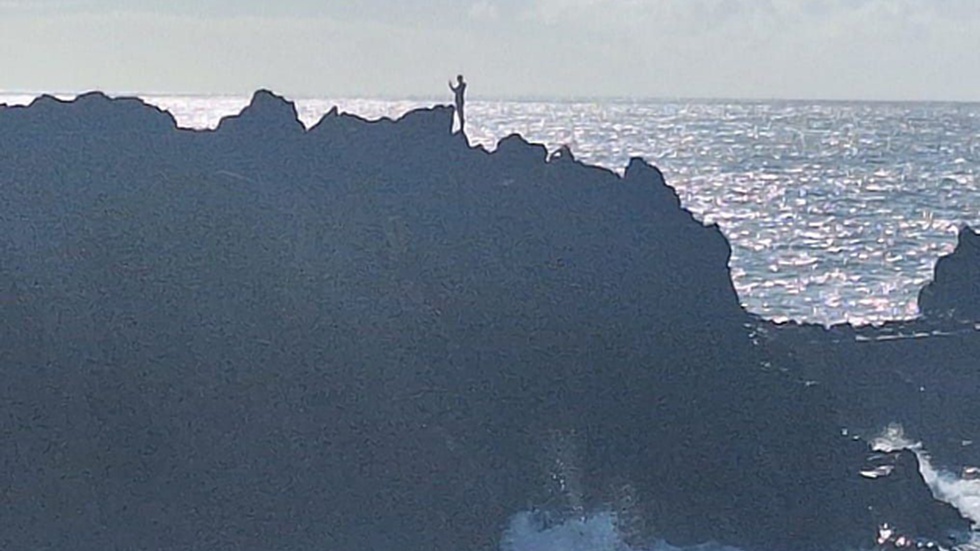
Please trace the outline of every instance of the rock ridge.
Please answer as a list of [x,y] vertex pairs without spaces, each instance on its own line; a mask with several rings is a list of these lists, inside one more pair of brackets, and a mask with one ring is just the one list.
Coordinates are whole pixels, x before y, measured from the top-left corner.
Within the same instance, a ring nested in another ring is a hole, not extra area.
[[497,549],[509,518],[530,508],[561,514],[625,506],[643,528],[630,536],[642,544],[661,538],[683,546],[711,539],[751,550],[776,551],[871,545],[879,518],[917,519],[930,538],[963,526],[962,518],[924,498],[911,468],[884,486],[858,477],[868,447],[840,435],[831,393],[788,376],[793,359],[752,343],[751,318],[740,305],[729,275],[730,246],[718,227],[702,225],[685,209],[656,166],[633,158],[622,176],[509,135],[491,153],[451,133],[452,108],[437,106],[374,122],[332,111],[308,130],[299,123],[293,103],[260,90],[247,108],[210,131],[177,130],[171,116],[140,101],[89,94],[68,103],[48,98],[0,114],[0,394],[1,488],[16,499],[0,500],[0,548],[101,548],[415,550]]

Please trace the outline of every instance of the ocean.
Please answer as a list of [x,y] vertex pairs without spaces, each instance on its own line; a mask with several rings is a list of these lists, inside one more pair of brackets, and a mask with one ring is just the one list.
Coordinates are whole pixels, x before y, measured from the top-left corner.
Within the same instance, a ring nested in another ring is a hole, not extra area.
[[[717,223],[732,244],[731,271],[743,306],[766,319],[832,324],[874,324],[917,316],[917,292],[931,277],[936,258],[952,251],[960,225],[980,223],[980,104],[769,101],[473,101],[467,104],[467,134],[471,142],[492,149],[499,139],[516,132],[553,150],[567,144],[578,160],[622,172],[630,157],[639,156],[659,166],[688,209],[705,223]],[[223,116],[237,113],[247,104],[249,97],[148,96],[144,99],[171,112],[182,127],[213,128]],[[396,117],[410,109],[439,102],[327,98],[295,100],[301,120],[309,127],[332,107],[367,118]]]
[[[980,104],[685,100],[617,101],[472,101],[467,106],[467,134],[471,143],[493,149],[499,139],[516,132],[553,150],[567,145],[578,160],[621,172],[631,157],[642,157],[660,167],[686,207],[705,223],[717,223],[732,244],[731,272],[744,308],[767,319],[829,324],[874,324],[917,316],[916,293],[931,277],[936,259],[954,249],[957,230],[964,224],[980,224]],[[503,551],[625,551],[629,548],[618,539],[613,515],[597,513],[545,528],[529,515],[517,515],[503,538]],[[980,522],[980,480],[967,480],[932,468],[925,451],[909,437],[894,429],[884,437],[887,445],[915,448],[920,454],[922,473],[936,496],[957,506],[975,522]],[[147,96],[143,99],[172,113],[180,127],[214,128],[222,117],[239,112],[250,100],[245,96]],[[294,99],[301,120],[309,127],[333,107],[370,119],[399,116],[409,110],[441,101],[332,98]],[[0,95],[0,103],[25,104],[34,97],[29,95]]]

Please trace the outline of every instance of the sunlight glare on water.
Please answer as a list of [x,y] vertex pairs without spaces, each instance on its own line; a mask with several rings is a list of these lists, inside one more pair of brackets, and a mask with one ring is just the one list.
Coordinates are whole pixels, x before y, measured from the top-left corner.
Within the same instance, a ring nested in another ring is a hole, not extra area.
[[660,102],[614,103],[568,104],[499,103],[486,106],[487,115],[474,106],[472,139],[486,143],[515,130],[552,148],[568,142],[579,159],[622,171],[631,156],[641,156],[658,165],[691,212],[707,223],[718,223],[733,245],[732,275],[743,304],[750,310],[772,319],[791,319],[827,324],[840,322],[871,323],[915,317],[917,292],[930,279],[936,258],[952,250],[959,225],[980,222],[980,147],[980,104],[961,104]]

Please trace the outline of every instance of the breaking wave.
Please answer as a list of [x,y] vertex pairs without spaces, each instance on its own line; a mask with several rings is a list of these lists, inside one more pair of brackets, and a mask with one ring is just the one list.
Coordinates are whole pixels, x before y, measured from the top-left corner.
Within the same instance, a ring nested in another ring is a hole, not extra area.
[[974,478],[966,473],[956,473],[936,467],[922,443],[907,436],[902,426],[898,424],[891,424],[877,437],[871,440],[871,446],[875,451],[888,452],[903,450],[912,451],[917,457],[920,473],[936,499],[948,503],[959,511],[962,516],[972,522],[974,531],[968,542],[959,548],[971,550],[980,550],[980,478]]
[[[714,543],[682,548],[674,546],[662,540],[648,546],[629,545],[622,533],[620,520],[615,512],[606,511],[589,514],[566,515],[559,519],[540,511],[525,511],[513,516],[501,540],[500,551],[740,551],[736,548]],[[974,524],[974,533],[956,548],[962,551],[980,551],[980,478],[973,478],[963,473],[955,473],[936,467],[922,443],[907,436],[901,425],[891,424],[881,434],[870,441],[872,450],[887,453],[902,450],[912,451],[917,456],[920,472],[936,499],[948,503]]]

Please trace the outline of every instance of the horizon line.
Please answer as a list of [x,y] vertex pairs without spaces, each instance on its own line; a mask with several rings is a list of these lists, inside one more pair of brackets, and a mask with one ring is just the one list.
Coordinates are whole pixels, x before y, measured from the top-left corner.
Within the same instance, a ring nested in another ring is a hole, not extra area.
[[[476,94],[467,98],[471,101],[486,102],[569,103],[785,103],[863,103],[886,104],[980,104],[980,99],[914,99],[798,97],[793,98],[775,97],[699,96],[628,96],[606,95],[558,95],[552,96],[537,94]],[[348,99],[353,100],[433,102],[451,104],[452,98],[441,95],[409,94],[403,95],[381,94],[288,94],[263,86],[249,92],[180,92],[89,89],[68,91],[10,90],[0,90],[0,96],[31,96],[36,98],[45,95],[63,98],[74,98],[87,93],[99,92],[114,98],[130,97],[145,98],[178,97],[209,98],[242,98],[248,100],[259,90],[268,90],[278,96],[295,101]]]

